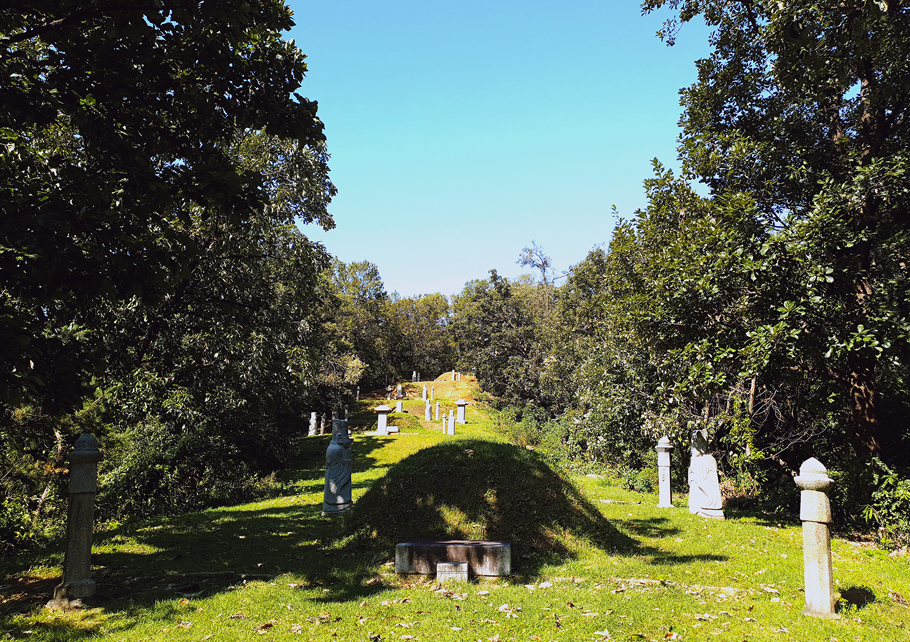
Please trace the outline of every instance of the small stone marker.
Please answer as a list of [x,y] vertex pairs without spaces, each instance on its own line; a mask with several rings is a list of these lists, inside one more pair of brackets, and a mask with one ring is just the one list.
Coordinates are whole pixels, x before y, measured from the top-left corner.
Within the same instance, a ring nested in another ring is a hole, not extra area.
[[357,388],[356,397],[356,401],[359,401],[360,397],[360,387],[358,384]]
[[447,416],[444,412],[443,414],[442,421],[442,432],[445,436],[446,435],[448,434],[447,423]]
[[347,423],[349,416],[349,410],[348,405],[345,405],[345,408],[344,419]]
[[454,410],[449,410],[449,434],[454,436],[455,432],[455,417]]
[[810,458],[803,463],[795,482],[801,490],[800,517],[803,528],[804,572],[806,608],[802,611],[803,615],[824,618],[837,619],[841,617],[835,613],[833,571],[829,529],[828,524],[832,521],[829,498],[827,494],[835,482],[828,477],[826,468],[815,458]]
[[400,414],[403,410],[402,411],[402,406],[403,402],[399,399],[396,403],[396,408],[395,412]]
[[658,455],[659,487],[659,500],[658,507],[672,507],[672,503],[670,483],[670,451],[674,448],[666,435],[659,440],[656,448]]
[[431,405],[429,400],[426,400],[425,405],[425,421],[431,421]]
[[[347,433],[347,423],[342,420],[334,420],[333,425],[333,436],[326,453],[326,470],[324,492],[323,515],[336,515],[347,511],[352,505],[352,465],[351,446],[352,442]],[[334,431],[338,425],[338,432]]]
[[397,384],[396,395],[396,399],[399,399],[403,397],[403,391],[402,386],[401,384]]
[[427,386],[424,384],[423,383],[422,390],[422,399],[425,400],[427,399]]
[[412,382],[416,382],[418,380],[417,377],[417,373],[416,371],[412,371]]
[[455,581],[468,582],[468,562],[439,562],[436,566],[436,578],[438,582],[443,583],[450,581]]
[[326,413],[322,413],[319,433],[320,435],[324,435],[326,430],[327,424],[327,417]]
[[392,409],[388,406],[384,404],[374,408],[378,414],[378,421],[377,434],[388,434],[388,415],[391,410]]
[[73,448],[66,456],[70,466],[67,524],[67,545],[64,558],[62,582],[54,589],[53,600],[47,604],[51,608],[62,608],[67,606],[69,601],[94,596],[96,589],[96,583],[91,577],[91,553],[95,499],[97,488],[97,464],[103,457],[96,439],[93,435],[84,434],[77,439]]
[[435,388],[435,386],[431,386],[430,393],[430,400],[434,400]]
[[461,372],[457,373],[457,381],[461,381]]
[[440,404],[438,400],[435,405],[435,420],[438,421],[440,420]]
[[451,374],[451,379],[454,383],[456,374],[454,368]]
[[465,414],[467,403],[464,399],[460,399],[456,401],[457,413],[456,422],[462,424],[462,425],[466,424]]
[[720,493],[716,461],[713,456],[708,453],[706,430],[697,430],[693,432],[691,451],[691,460],[688,473],[689,487],[688,503],[690,512],[704,517],[720,519],[725,518],[722,508],[722,498]]
[[310,420],[309,423],[308,436],[315,436],[317,433],[317,412],[311,412]]

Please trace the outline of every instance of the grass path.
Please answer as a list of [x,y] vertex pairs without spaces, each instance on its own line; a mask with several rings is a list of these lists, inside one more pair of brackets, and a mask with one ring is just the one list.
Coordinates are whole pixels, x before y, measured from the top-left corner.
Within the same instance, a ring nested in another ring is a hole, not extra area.
[[[354,546],[344,520],[321,517],[324,454],[329,437],[303,439],[294,467],[282,473],[288,494],[271,500],[127,526],[97,534],[93,557],[99,592],[88,608],[61,613],[42,609],[59,574],[60,552],[13,566],[0,584],[0,639],[75,640],[99,636],[106,640],[484,640],[752,640],[873,641],[910,639],[910,560],[840,539],[833,542],[836,580],[847,597],[840,622],[803,617],[801,530],[796,525],[734,515],[722,523],[690,515],[679,499],[675,509],[657,509],[657,496],[623,491],[597,476],[569,476],[571,482],[614,532],[597,544],[583,533],[560,532],[567,554],[514,559],[515,577],[441,587],[431,578],[398,578],[391,567],[392,551]],[[423,401],[405,401],[411,434],[389,437],[355,436],[354,496],[356,501],[399,460],[446,441],[436,424],[423,423]],[[459,428],[458,440],[498,439],[487,421],[472,405],[467,426]],[[374,399],[353,408],[352,425],[369,426]],[[471,392],[468,388],[436,388],[450,402]]]

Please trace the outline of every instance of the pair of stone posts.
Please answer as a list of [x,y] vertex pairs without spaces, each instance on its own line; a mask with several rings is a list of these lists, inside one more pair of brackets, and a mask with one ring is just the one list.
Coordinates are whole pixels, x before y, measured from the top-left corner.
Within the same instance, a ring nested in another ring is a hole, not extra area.
[[73,600],[91,597],[96,592],[96,583],[91,577],[91,553],[95,500],[98,484],[98,463],[103,457],[96,438],[89,434],[83,434],[76,442],[73,448],[67,455],[70,469],[67,523],[67,545],[64,560],[62,582],[55,588],[53,600],[47,605],[52,608],[64,608]]

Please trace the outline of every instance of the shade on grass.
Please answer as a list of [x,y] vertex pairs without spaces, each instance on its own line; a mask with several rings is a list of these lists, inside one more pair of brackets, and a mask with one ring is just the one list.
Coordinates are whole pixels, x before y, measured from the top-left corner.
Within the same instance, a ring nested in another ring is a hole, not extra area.
[[387,548],[406,539],[487,539],[512,541],[514,557],[551,553],[571,557],[576,539],[609,550],[627,550],[635,543],[611,525],[596,507],[583,497],[569,480],[555,470],[537,453],[509,444],[479,439],[459,439],[425,448],[397,463],[358,500],[347,523],[359,544]]

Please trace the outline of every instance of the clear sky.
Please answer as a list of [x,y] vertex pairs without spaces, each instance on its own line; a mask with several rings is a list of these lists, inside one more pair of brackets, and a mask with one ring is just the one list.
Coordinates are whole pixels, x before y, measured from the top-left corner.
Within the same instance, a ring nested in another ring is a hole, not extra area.
[[455,294],[471,279],[484,278],[492,268],[511,278],[525,271],[515,263],[522,248],[536,241],[552,257],[554,268],[561,271],[582,260],[595,245],[609,241],[614,222],[612,205],[626,218],[645,205],[642,181],[652,175],[652,157],[675,169],[680,90],[696,78],[694,61],[708,54],[705,27],[687,24],[674,47],[667,47],[654,35],[667,14],[642,17],[637,0],[509,1],[289,0],[297,25],[289,34],[308,57],[309,72],[299,93],[319,102],[319,115],[325,124],[332,179],[339,191],[330,208],[338,227],[327,233],[312,225],[303,231],[345,262],[368,260],[377,265],[387,290],[406,295],[436,292]]

